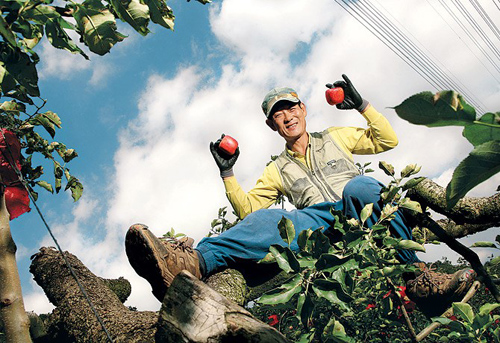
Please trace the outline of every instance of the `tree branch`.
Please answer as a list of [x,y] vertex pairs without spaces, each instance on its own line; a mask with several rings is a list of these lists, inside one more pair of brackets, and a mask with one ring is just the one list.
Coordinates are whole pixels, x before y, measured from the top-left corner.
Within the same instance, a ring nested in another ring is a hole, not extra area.
[[457,224],[481,224],[485,226],[476,226],[475,229],[485,229],[494,226],[500,226],[500,193],[487,197],[466,197],[461,200],[450,210],[446,208],[446,190],[431,180],[426,178],[416,186],[408,191],[407,196],[414,200],[451,219]]

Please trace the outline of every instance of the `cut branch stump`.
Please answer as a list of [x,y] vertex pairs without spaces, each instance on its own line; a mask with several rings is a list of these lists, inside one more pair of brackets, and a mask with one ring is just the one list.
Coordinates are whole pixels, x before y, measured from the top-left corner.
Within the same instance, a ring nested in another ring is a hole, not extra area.
[[178,343],[182,342],[193,343],[237,342],[242,343],[248,342],[257,343],[280,343],[289,342],[284,336],[271,326],[256,319],[246,310],[215,291],[186,271],[182,271],[175,279],[165,295],[159,317],[159,326],[155,342],[162,343]]

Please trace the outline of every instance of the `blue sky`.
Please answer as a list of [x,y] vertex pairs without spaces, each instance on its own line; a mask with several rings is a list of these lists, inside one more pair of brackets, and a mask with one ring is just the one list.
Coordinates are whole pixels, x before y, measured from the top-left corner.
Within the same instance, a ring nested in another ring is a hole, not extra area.
[[[174,0],[169,2],[176,16],[175,33],[153,25],[151,35],[142,37],[124,25],[118,28],[129,37],[102,57],[91,55],[90,61],[64,51],[55,50],[44,42],[39,51],[42,61],[39,65],[41,96],[48,100],[46,108],[58,113],[64,122],[55,139],[78,151],[79,157],[70,163],[69,168],[84,183],[85,191],[80,201],[74,204],[69,194],[51,195],[41,190],[38,204],[63,248],[75,254],[97,275],[110,278],[124,276],[132,282],[133,292],[126,305],[155,310],[161,305],[151,294],[149,285],[135,274],[124,255],[123,239],[128,226],[137,222],[147,224],[158,237],[171,228],[190,235],[198,241],[205,235],[219,208],[228,205],[217,168],[207,146],[224,132],[239,140],[241,153],[234,172],[244,189],[249,190],[256,181],[270,157],[283,149],[283,140],[265,125],[260,103],[268,90],[276,86],[294,87],[308,107],[308,130],[317,131],[330,126],[365,126],[363,118],[354,111],[340,111],[328,105],[324,98],[325,83],[332,82],[347,74],[361,94],[389,119],[399,136],[400,144],[396,149],[381,155],[355,157],[360,162],[389,161],[399,170],[409,163],[422,165],[421,173],[445,186],[457,165],[473,147],[461,136],[461,128],[430,128],[413,126],[398,118],[391,108],[417,92],[435,89],[334,1],[322,0],[307,2],[296,0],[216,0],[210,5]],[[385,1],[373,2],[401,23],[447,71],[462,82],[484,105],[487,111],[498,111],[500,107],[500,77],[444,10],[435,5],[438,13],[425,1]],[[42,313],[50,311],[51,306],[29,273],[29,258],[40,246],[54,246],[34,209],[11,223],[13,236],[18,246],[18,258],[26,309]],[[428,247],[428,252],[420,256],[430,262],[447,254],[453,261],[457,258],[444,247]],[[497,176],[470,192],[476,196],[491,195],[500,183]],[[500,22],[500,12],[491,1],[479,1],[496,23]],[[464,241],[492,239],[499,232],[496,228]],[[374,175],[383,182],[389,182],[378,170]],[[488,256],[493,251],[482,249],[481,256]]]

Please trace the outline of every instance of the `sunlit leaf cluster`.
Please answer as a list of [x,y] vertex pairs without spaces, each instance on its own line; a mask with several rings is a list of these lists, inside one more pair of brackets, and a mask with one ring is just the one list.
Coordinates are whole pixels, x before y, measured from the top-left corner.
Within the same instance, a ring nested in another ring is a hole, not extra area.
[[[127,37],[117,30],[117,19],[129,25],[141,35],[148,35],[150,21],[173,31],[175,16],[165,0],[90,0],[80,1],[64,0],[56,3],[51,0],[40,1],[30,0],[0,0],[0,97],[13,99],[0,103],[0,126],[15,132],[22,144],[24,159],[22,173],[33,195],[38,196],[32,187],[37,185],[51,192],[59,192],[62,186],[62,178],[66,179],[66,189],[70,189],[75,201],[82,195],[83,187],[79,180],[71,174],[66,164],[76,157],[78,153],[59,142],[50,142],[45,138],[48,134],[52,140],[62,124],[58,115],[51,111],[42,111],[46,102],[40,98],[41,93],[38,84],[37,64],[40,60],[36,47],[45,37],[53,47],[66,50],[89,59],[88,52],[100,55],[110,52],[112,47]],[[40,165],[32,166],[33,154],[47,158],[53,163],[54,184],[38,179],[43,173],[43,169]],[[197,0],[204,5],[210,0]],[[73,40],[76,35],[78,41]]]
[[463,135],[475,148],[469,154],[458,166],[454,171],[452,179],[446,189],[447,206],[451,208],[473,188],[494,175],[500,171],[500,113],[486,113],[477,118],[475,109],[466,103],[461,95],[453,91],[443,91],[436,94],[429,92],[418,93],[405,100],[395,108],[398,115],[411,123],[430,127],[449,126],[464,126]]
[[[349,337],[342,322],[355,320],[359,308],[366,308],[375,302],[380,303],[380,316],[389,316],[398,310],[392,299],[383,296],[393,289],[392,279],[398,279],[402,273],[414,270],[413,266],[399,263],[397,257],[398,249],[424,251],[423,246],[413,241],[392,237],[388,225],[394,217],[394,213],[400,208],[421,212],[419,204],[401,196],[401,192],[417,184],[421,178],[410,178],[421,169],[415,165],[409,165],[401,173],[401,177],[396,177],[394,167],[387,163],[381,161],[380,168],[393,179],[383,190],[383,208],[374,224],[368,227],[367,221],[374,216],[373,203],[364,207],[357,218],[346,219],[340,211],[331,210],[336,223],[325,235],[324,228],[302,230],[297,234],[292,222],[284,216],[278,224],[278,229],[284,244],[271,245],[269,253],[260,263],[276,262],[282,270],[290,274],[290,279],[279,287],[265,294],[257,301],[261,304],[272,305],[286,304],[292,302],[296,304],[296,316],[306,331],[300,338],[299,342],[311,342],[320,337],[323,342],[355,342],[354,337]],[[328,318],[320,333],[313,323],[325,314],[320,310],[324,305],[334,309],[334,315]],[[298,253],[291,247],[295,239],[299,249]]]

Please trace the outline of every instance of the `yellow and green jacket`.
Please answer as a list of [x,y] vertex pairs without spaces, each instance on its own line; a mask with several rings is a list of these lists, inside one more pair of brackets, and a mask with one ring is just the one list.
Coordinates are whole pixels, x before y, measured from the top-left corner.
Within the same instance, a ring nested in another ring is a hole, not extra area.
[[243,218],[254,211],[271,206],[280,194],[284,194],[295,207],[302,208],[325,201],[337,201],[341,199],[342,191],[346,183],[360,172],[355,165],[352,154],[374,154],[389,150],[398,144],[397,136],[385,117],[369,105],[362,114],[368,125],[367,129],[355,127],[331,127],[319,133],[309,133],[309,145],[304,156],[287,148],[280,154],[278,158],[267,166],[253,189],[246,193],[241,187],[234,176],[223,179],[228,199],[239,218]]

